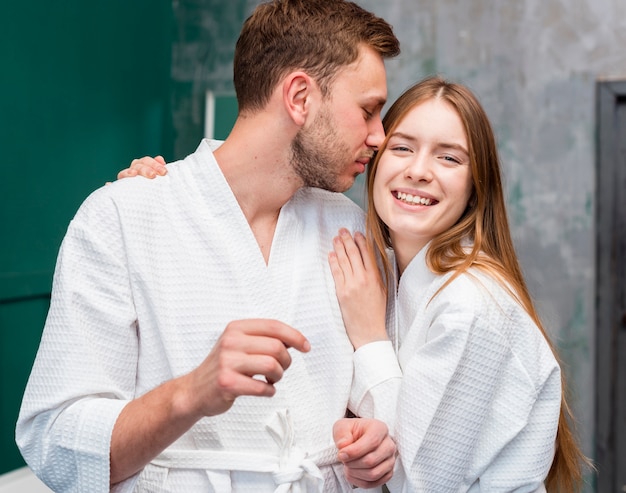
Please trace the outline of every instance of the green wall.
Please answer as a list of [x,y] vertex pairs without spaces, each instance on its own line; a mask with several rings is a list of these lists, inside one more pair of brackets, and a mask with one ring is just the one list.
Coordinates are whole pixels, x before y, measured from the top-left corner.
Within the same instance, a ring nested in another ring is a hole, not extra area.
[[55,2],[36,0],[32,2],[4,2],[0,8],[0,401],[0,474],[24,465],[14,442],[14,427],[22,394],[38,344],[48,307],[52,276],[57,252],[68,223],[83,200],[91,191],[109,181],[136,156],[161,154],[172,159],[173,138],[170,105],[170,76],[173,18],[171,2],[164,0],[96,0],[87,2],[72,0]]

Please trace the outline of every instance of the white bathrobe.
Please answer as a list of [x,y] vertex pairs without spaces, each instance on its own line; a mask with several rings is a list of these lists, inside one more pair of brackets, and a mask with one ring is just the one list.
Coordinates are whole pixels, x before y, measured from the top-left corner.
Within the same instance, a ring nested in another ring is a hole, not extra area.
[[140,178],[122,180],[94,192],[84,203],[70,225],[59,254],[50,309],[39,351],[27,386],[16,430],[17,443],[29,466],[56,492],[109,492],[109,449],[111,432],[121,409],[131,400],[169,379],[189,372],[205,359],[229,320],[274,317],[302,331],[313,347],[307,355],[291,350],[293,361],[272,398],[239,397],[228,413],[201,420],[140,473],[112,488],[116,492],[192,492],[338,491],[349,488],[337,463],[331,426],[345,414],[353,378],[352,348],[344,330],[327,258],[339,226],[363,230],[362,210],[343,195],[303,188],[281,210],[269,260],[266,264],[247,222],[211,153],[217,143],[203,141],[196,152],[182,162],[169,164],[167,176],[151,180]]
[[[371,384],[360,381],[360,400],[354,404],[360,415],[374,415],[394,427],[400,455],[399,467],[387,487],[393,492],[455,493],[468,492],[544,492],[543,482],[552,463],[561,401],[560,369],[547,343],[538,328],[518,303],[493,279],[475,271],[459,277],[433,298],[437,291],[451,275],[437,276],[426,267],[424,248],[411,262],[400,279],[396,298],[390,298],[388,327],[403,374],[402,383],[372,379]],[[379,364],[393,367],[395,355],[391,344],[374,343],[359,348],[355,354],[355,373],[367,378],[372,352],[378,352]],[[389,401],[397,403],[397,410],[390,410]]]

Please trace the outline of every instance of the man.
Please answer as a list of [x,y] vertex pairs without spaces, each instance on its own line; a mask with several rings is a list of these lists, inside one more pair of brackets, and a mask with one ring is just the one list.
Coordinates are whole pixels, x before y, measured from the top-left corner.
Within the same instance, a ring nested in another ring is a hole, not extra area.
[[[341,420],[352,394],[352,349],[344,330],[325,256],[339,227],[362,228],[362,211],[341,194],[365,168],[384,136],[380,115],[387,94],[383,59],[399,53],[398,41],[385,21],[349,2],[333,0],[278,0],[259,6],[245,23],[235,51],[234,78],[240,112],[231,134],[222,145],[205,141],[184,162],[170,164],[167,177],[156,180],[123,180],[95,192],[85,202],[70,225],[59,255],[50,311],[17,424],[17,442],[29,466],[55,491],[316,491],[346,491],[352,484],[371,488],[390,478],[395,450],[384,425],[374,420]],[[336,443],[345,471],[338,465]],[[381,379],[398,377],[382,372]]]

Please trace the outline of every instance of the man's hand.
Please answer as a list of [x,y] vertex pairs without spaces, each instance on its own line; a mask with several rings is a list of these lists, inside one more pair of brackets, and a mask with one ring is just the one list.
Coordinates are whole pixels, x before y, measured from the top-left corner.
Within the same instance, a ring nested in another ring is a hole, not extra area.
[[134,159],[131,163],[130,167],[119,172],[117,176],[117,180],[138,175],[151,179],[157,176],[164,176],[167,172],[166,163],[163,157],[159,155],[154,158],[148,156],[138,159]]
[[168,381],[128,403],[122,410],[113,429],[110,453],[110,476],[112,485],[133,475],[187,431],[201,418],[226,412],[233,404],[237,397],[243,395],[272,397],[276,391],[274,384],[279,381],[291,363],[290,348],[303,352],[310,351],[310,344],[299,331],[279,321],[268,319],[250,319],[230,322],[204,361],[189,373]]
[[277,320],[265,319],[236,320],[228,324],[208,356],[200,366],[187,375],[187,387],[192,408],[202,417],[220,414],[228,410],[232,405],[236,397],[243,395],[271,397],[275,394],[274,384],[279,381],[291,363],[291,357],[287,348],[293,348],[302,352],[309,352],[310,344],[299,331]]
[[333,429],[333,435],[336,446],[339,450],[338,458],[344,465],[344,473],[348,481],[353,485],[363,488],[372,488],[382,485],[392,477],[396,458],[396,446],[389,435],[387,426],[381,421],[375,419],[355,418],[345,418],[336,422]]

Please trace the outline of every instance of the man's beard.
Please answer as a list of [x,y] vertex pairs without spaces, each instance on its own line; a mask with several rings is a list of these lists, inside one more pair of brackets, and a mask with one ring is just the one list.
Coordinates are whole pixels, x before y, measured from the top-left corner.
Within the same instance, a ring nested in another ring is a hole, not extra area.
[[291,144],[292,158],[292,165],[295,171],[302,181],[304,186],[319,188],[335,192],[342,192],[346,190],[352,185],[353,181],[348,184],[340,184],[340,175],[346,165],[350,160],[350,152],[347,145],[341,142],[337,135],[336,128],[333,120],[327,109],[323,107],[316,117],[310,129],[298,132]]

